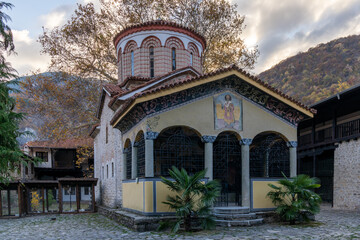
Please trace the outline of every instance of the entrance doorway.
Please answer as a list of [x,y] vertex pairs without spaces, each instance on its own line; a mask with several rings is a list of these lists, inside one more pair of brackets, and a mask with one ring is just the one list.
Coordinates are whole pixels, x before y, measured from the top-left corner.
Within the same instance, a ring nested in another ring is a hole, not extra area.
[[234,133],[230,132],[224,132],[219,135],[214,143],[213,148],[213,157],[214,161],[213,168],[213,174],[214,178],[220,181],[222,189],[221,191],[221,195],[218,199],[215,205],[218,206],[241,206],[241,147],[239,141],[237,137]]

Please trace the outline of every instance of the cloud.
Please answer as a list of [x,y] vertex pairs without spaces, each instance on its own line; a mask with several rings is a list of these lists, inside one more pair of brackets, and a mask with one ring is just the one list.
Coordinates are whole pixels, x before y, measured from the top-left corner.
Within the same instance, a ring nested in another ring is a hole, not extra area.
[[53,10],[49,13],[44,15],[42,15],[39,17],[40,21],[45,28],[52,29],[55,27],[62,25],[66,22],[66,21],[71,15],[72,14],[75,7],[74,5],[61,5]]
[[18,54],[13,54],[7,57],[7,61],[11,63],[12,67],[15,68],[20,76],[24,75],[29,74],[33,71],[41,70],[41,72],[46,71],[48,64],[50,61],[50,57],[45,55],[40,54],[41,47],[39,43],[34,39],[29,36],[29,30],[12,30],[14,38],[15,50]]
[[360,34],[360,5],[357,0],[350,0],[346,1],[338,0],[311,1],[305,0],[290,1],[282,0],[255,0],[249,1],[241,0],[231,1],[238,4],[238,12],[246,16],[245,23],[247,27],[244,32],[244,37],[245,43],[252,47],[257,44],[260,51],[260,56],[255,67],[255,72],[259,73],[269,68],[282,60],[323,42],[327,42],[337,38],[347,36],[353,34]]

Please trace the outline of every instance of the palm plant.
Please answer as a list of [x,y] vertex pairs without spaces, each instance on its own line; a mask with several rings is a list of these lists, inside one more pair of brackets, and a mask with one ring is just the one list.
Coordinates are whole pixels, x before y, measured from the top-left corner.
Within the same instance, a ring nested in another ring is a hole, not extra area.
[[303,221],[303,220],[308,221],[309,219],[309,214],[317,214],[320,210],[321,197],[312,190],[321,186],[318,183],[318,179],[314,178],[311,178],[307,175],[299,175],[288,180],[284,174],[284,179],[280,180],[279,181],[280,186],[276,186],[272,184],[268,184],[273,190],[268,193],[267,195],[272,201],[275,206],[277,206],[276,211],[284,221],[289,221],[291,225],[295,224],[296,220]]
[[215,222],[211,215],[211,208],[215,200],[220,195],[220,185],[217,181],[201,182],[205,177],[206,169],[189,176],[185,169],[180,170],[174,166],[173,166],[169,173],[172,179],[167,179],[161,176],[163,184],[164,182],[172,192],[176,192],[176,196],[168,196],[167,201],[163,202],[176,211],[177,220],[173,223],[172,231],[177,232],[182,224],[186,232],[191,230],[192,223],[195,219],[201,221],[201,227],[204,229],[209,229],[215,226]]

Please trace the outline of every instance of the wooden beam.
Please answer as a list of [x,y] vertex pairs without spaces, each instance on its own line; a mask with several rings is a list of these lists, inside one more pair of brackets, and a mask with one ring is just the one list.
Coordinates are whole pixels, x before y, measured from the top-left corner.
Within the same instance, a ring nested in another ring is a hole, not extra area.
[[10,198],[10,191],[8,188],[7,192],[8,206],[8,214],[10,217],[11,213]]
[[2,191],[0,189],[0,216],[2,216],[2,194],[1,196]]
[[95,185],[93,182],[92,187],[92,210],[94,213],[96,208],[95,207]]
[[18,212],[20,218],[22,214],[22,205],[23,207],[22,200],[22,196],[21,185],[19,182],[18,186],[18,190],[17,188],[18,194],[18,210],[19,208]]
[[63,212],[62,201],[62,186],[60,182],[58,184],[58,191],[59,207],[59,213],[62,213]]
[[43,209],[43,213],[45,213],[45,200],[44,195],[45,197],[44,193],[44,189],[42,186],[41,190],[42,202]]
[[79,185],[80,184],[76,184],[76,194],[77,208],[77,212],[79,212],[80,206],[80,195],[79,192],[80,194],[79,188],[80,190]]

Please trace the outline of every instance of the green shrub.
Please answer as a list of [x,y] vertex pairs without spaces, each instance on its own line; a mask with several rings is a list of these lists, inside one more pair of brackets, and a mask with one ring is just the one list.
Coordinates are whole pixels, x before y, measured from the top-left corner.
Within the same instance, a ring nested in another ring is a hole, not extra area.
[[296,221],[309,221],[309,214],[317,214],[320,210],[321,197],[312,190],[321,186],[318,183],[318,179],[310,177],[306,175],[299,175],[295,177],[290,179],[286,178],[279,181],[280,186],[276,186],[272,184],[268,184],[273,190],[266,195],[272,200],[273,204],[277,207],[276,211],[280,216],[282,220],[290,222],[291,225],[295,224]]

